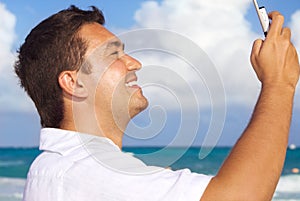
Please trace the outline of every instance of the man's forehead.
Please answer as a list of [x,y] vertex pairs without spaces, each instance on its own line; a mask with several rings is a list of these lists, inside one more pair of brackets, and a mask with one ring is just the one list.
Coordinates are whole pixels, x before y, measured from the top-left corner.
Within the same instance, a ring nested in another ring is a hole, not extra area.
[[97,49],[104,49],[114,47],[119,47],[123,45],[119,38],[112,33],[104,27],[101,25],[97,23],[90,23],[92,24],[87,24],[82,27],[79,31],[79,35],[86,41],[88,45],[88,49],[87,52],[88,54],[92,52]]

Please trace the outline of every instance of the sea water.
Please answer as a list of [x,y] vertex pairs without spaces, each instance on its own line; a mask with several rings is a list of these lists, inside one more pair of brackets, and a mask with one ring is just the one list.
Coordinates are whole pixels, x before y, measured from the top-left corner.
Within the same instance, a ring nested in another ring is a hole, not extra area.
[[[203,159],[199,159],[199,148],[191,148],[187,149],[181,148],[172,148],[164,149],[164,153],[159,151],[163,148],[155,147],[128,147],[123,149],[124,151],[133,153],[137,157],[141,159],[146,163],[150,165],[168,166],[174,170],[185,168],[191,169],[191,171],[210,175],[215,175],[223,162],[230,152],[230,148],[214,148],[210,154]],[[0,148],[0,201],[21,201],[24,188],[26,175],[30,165],[34,159],[40,152],[37,148]],[[300,168],[300,149],[296,149],[292,150],[288,150],[284,168],[274,196],[273,201],[300,201],[300,173],[296,173]],[[166,158],[171,158],[175,155],[182,156],[169,164],[166,164]]]

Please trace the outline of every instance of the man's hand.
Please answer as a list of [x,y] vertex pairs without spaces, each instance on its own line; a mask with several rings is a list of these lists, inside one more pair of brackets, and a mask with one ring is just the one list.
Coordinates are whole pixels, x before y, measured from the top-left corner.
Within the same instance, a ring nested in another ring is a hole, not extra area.
[[295,48],[291,42],[291,32],[289,28],[282,28],[284,21],[284,17],[278,12],[272,12],[268,15],[272,21],[269,32],[266,38],[265,42],[259,39],[254,42],[251,57],[251,62],[254,69],[257,75],[259,80],[262,82],[263,86],[285,85],[289,85],[294,89],[298,80],[299,76],[299,62],[297,53]]
[[265,41],[257,40],[254,43],[251,58],[252,65],[259,79],[262,83],[261,93],[249,124],[225,161],[218,173],[210,182],[200,201],[266,201],[271,200],[280,176],[286,155],[294,95],[296,86],[299,76],[299,63],[296,51],[290,41],[291,33],[288,28],[282,28],[284,21],[283,16],[277,12],[273,12],[268,15],[272,20],[271,26]]

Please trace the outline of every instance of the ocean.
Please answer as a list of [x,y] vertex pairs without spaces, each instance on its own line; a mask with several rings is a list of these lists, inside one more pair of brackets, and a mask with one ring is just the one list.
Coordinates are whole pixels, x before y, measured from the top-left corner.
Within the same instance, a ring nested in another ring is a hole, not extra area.
[[[143,160],[147,164],[161,166],[169,166],[174,170],[185,168],[189,168],[194,172],[211,175],[215,175],[224,160],[230,151],[230,148],[214,148],[210,154],[203,159],[199,159],[199,148],[190,148],[186,150],[183,148],[169,148],[162,151],[162,148],[154,147],[126,147],[123,151],[132,153]],[[0,201],[18,201],[22,200],[22,194],[25,183],[26,175],[30,165],[34,159],[40,152],[37,148],[0,148]],[[300,201],[300,149],[288,150],[284,168],[274,196],[273,201]],[[174,158],[174,156],[182,156],[178,159]],[[174,160],[169,160],[168,159],[173,158]],[[170,164],[166,164],[167,160]]]

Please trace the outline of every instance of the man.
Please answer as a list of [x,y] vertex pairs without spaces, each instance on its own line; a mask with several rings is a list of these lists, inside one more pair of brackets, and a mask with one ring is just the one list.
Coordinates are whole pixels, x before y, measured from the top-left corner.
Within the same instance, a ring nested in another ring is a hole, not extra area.
[[249,124],[216,176],[212,177],[193,173],[186,169],[177,171],[147,166],[136,158],[121,152],[123,134],[129,120],[146,108],[148,103],[140,87],[135,84],[137,78],[135,72],[141,68],[141,63],[123,52],[123,43],[104,27],[104,18],[101,12],[93,6],[91,11],[84,11],[72,6],[56,14],[43,21],[32,30],[19,50],[19,59],[16,63],[15,70],[20,79],[22,85],[34,102],[39,113],[42,126],[40,148],[43,152],[33,163],[29,171],[24,194],[24,200],[32,201],[39,200],[110,200],[180,200],[223,201],[244,200],[259,201],[271,200],[283,166],[288,138],[294,94],[299,75],[299,66],[297,53],[290,41],[291,35],[289,28],[282,28],[284,20],[282,15],[274,11],[268,16],[273,20],[266,41],[258,40],[254,42],[251,58],[252,65],[262,85],[260,96]]

